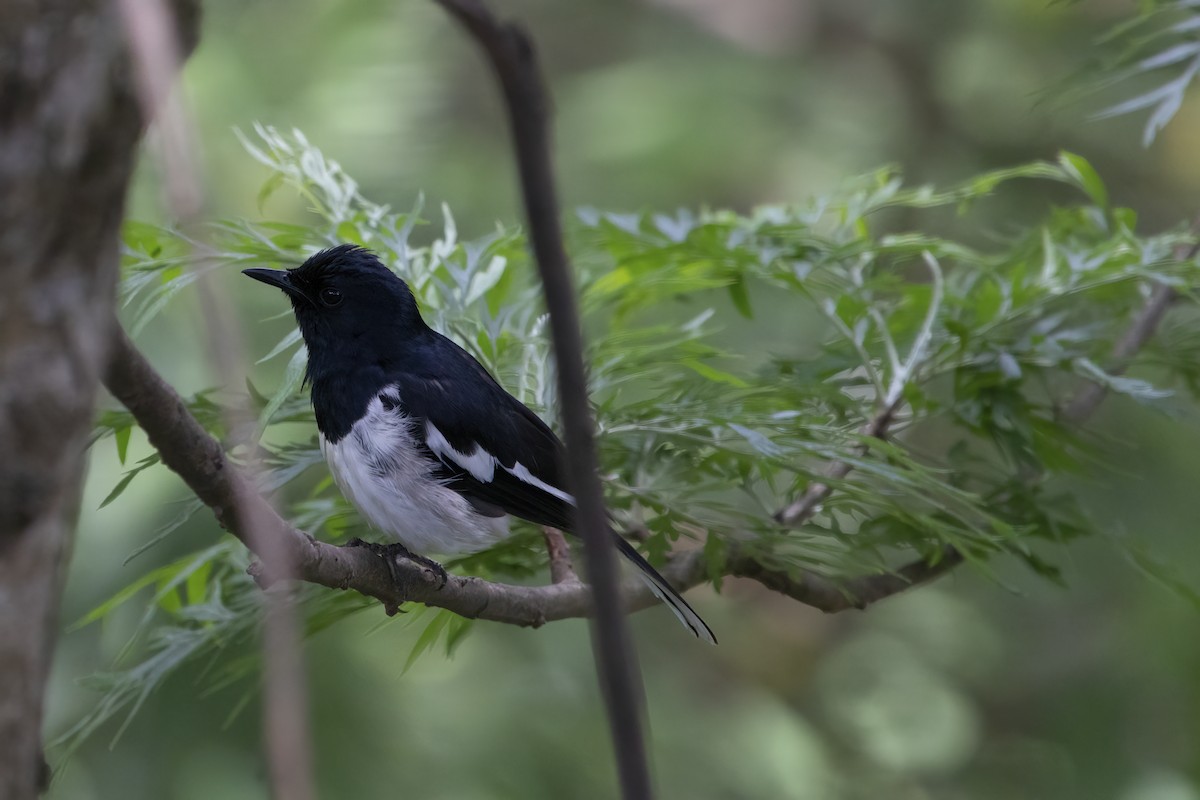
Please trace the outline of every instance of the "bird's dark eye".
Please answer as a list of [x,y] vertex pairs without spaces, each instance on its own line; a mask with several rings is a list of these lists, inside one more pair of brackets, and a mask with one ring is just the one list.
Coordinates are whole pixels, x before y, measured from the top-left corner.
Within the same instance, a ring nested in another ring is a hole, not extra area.
[[334,307],[340,305],[343,299],[341,292],[335,288],[327,287],[321,290],[319,294],[320,299],[323,304],[328,307]]

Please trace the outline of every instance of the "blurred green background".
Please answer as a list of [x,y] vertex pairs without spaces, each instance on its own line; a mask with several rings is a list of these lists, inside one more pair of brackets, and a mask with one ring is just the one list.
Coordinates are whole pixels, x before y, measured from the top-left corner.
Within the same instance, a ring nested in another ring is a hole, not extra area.
[[[706,588],[692,595],[723,641],[715,650],[691,640],[659,608],[633,620],[647,686],[656,776],[664,798],[1047,798],[1181,800],[1200,798],[1200,640],[1196,607],[1141,575],[1111,542],[1096,536],[1057,554],[1069,584],[1060,589],[1002,561],[991,577],[970,569],[861,613],[827,617],[752,585],[729,581],[721,598]],[[1140,147],[1140,119],[1088,121],[1105,97],[1071,105],[1056,101],[1055,85],[1086,62],[1098,34],[1130,11],[1130,2],[1024,0],[512,0],[503,10],[529,22],[556,99],[558,157],[564,203],[623,210],[735,206],[804,198],[884,163],[899,163],[913,180],[951,181],[1070,148],[1091,160],[1107,181],[1115,203],[1136,207],[1147,231],[1193,216],[1200,187],[1200,104],[1187,105],[1152,148]],[[304,220],[303,202],[281,191],[260,211],[255,200],[266,172],[245,155],[232,130],[258,122],[301,130],[361,182],[365,196],[406,209],[423,190],[430,218],[445,201],[467,238],[518,220],[508,143],[490,73],[462,35],[427,1],[209,0],[201,44],[183,80],[200,131],[211,216]],[[383,613],[374,609],[312,639],[307,653],[322,798],[579,798],[615,796],[612,762],[583,622],[558,623],[536,632],[480,623],[452,660],[431,654],[401,674],[415,634],[402,620],[375,629]],[[254,700],[229,723],[240,693],[200,694],[203,678],[192,670],[150,697],[114,746],[115,725],[101,730],[59,774],[49,796],[57,800],[267,797]],[[1080,485],[1095,518],[1108,518],[1181,572],[1200,560],[1194,501],[1200,454],[1194,409],[1172,420],[1118,398],[1109,400],[1099,420],[1120,473],[1092,474]],[[203,513],[170,540],[128,564],[122,562],[188,495],[172,475],[152,470],[114,504],[96,511],[122,470],[110,444],[95,449],[63,614],[67,624],[156,564],[215,540],[216,526]],[[78,679],[111,666],[141,613],[135,608],[60,639],[46,726],[51,735],[71,726],[98,698]],[[211,384],[194,301],[184,296],[141,339],[150,356],[185,394]],[[243,331],[255,359],[275,341],[283,323],[257,324],[280,310],[266,294],[244,293]],[[131,217],[164,221],[154,167],[146,158],[132,198]],[[779,309],[780,324],[804,331],[803,309]],[[1032,193],[1013,207],[1037,212],[1050,201]],[[132,455],[149,452],[135,436]]]

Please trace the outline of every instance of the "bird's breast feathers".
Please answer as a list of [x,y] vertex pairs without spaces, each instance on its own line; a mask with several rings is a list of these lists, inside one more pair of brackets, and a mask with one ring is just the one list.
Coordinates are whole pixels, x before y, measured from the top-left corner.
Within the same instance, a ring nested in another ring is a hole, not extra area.
[[[354,423],[347,435],[332,443],[321,435],[320,446],[339,488],[371,525],[417,553],[446,555],[475,552],[491,546],[508,534],[507,518],[480,514],[464,496],[448,486],[439,474],[439,464],[423,441],[430,434],[417,428],[425,422],[405,414],[396,390],[388,390],[371,401],[364,415]],[[482,456],[465,459],[473,471],[482,474],[489,468]]]

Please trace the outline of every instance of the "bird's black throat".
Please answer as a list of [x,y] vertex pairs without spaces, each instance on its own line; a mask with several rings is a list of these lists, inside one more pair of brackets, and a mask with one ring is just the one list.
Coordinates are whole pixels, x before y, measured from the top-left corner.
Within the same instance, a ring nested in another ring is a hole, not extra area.
[[314,254],[302,266],[286,271],[247,269],[247,276],[282,289],[288,294],[309,355],[305,380],[311,387],[311,397],[318,427],[327,441],[336,442],[348,434],[355,423],[367,413],[370,403],[429,348],[428,339],[436,336],[423,321],[413,295],[406,284],[366,249],[351,245],[342,245]]

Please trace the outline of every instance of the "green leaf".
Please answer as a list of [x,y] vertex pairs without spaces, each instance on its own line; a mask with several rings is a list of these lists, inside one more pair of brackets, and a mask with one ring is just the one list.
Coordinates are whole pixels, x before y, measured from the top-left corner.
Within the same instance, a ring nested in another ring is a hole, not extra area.
[[1170,397],[1174,394],[1172,391],[1158,388],[1146,381],[1122,376],[1111,375],[1087,358],[1080,358],[1075,360],[1074,365],[1077,372],[1082,375],[1112,391],[1123,394],[1143,402],[1159,400]]
[[88,612],[84,616],[67,626],[67,632],[73,632],[106,617],[146,587],[156,584],[170,567],[163,567],[142,576]]
[[164,240],[170,241],[172,234],[159,226],[132,220],[126,220],[122,225],[121,233],[124,244],[131,250],[145,255],[151,258],[156,258],[162,253]]
[[1149,551],[1145,543],[1137,542],[1125,536],[1118,536],[1117,541],[1124,546],[1125,555],[1142,573],[1172,593],[1190,603],[1194,607],[1200,610],[1200,590],[1181,576],[1178,570],[1162,562],[1162,560]]
[[285,175],[280,172],[274,172],[266,179],[257,194],[256,203],[257,208],[260,213],[264,213],[266,203],[269,199],[285,181]]
[[504,275],[508,262],[506,258],[499,256],[494,256],[489,262],[487,267],[475,273],[472,278],[469,290],[464,301],[468,305],[483,297],[498,284]]
[[753,319],[753,314],[744,276],[739,274],[734,279],[728,286],[728,290],[731,299],[735,307],[742,316],[747,319]]
[[183,606],[183,601],[179,594],[175,585],[171,581],[165,580],[160,582],[159,588],[156,594],[157,603],[162,609],[170,614],[175,615],[181,611]]
[[301,344],[290,360],[285,372],[283,380],[260,414],[260,423],[264,428],[274,420],[276,414],[284,402],[297,393],[303,381],[307,359],[307,348]]
[[1108,191],[1103,181],[1089,162],[1082,157],[1064,150],[1059,152],[1059,162],[1067,173],[1085,192],[1097,206],[1106,209],[1108,205]]
[[443,630],[455,615],[448,611],[440,610],[431,619],[417,639],[402,670],[402,674],[406,674],[409,670],[424,653],[432,647]]
[[152,585],[168,586],[172,588],[206,564],[210,565],[217,559],[230,552],[231,546],[230,542],[223,542],[198,552],[190,554],[176,561],[153,570],[134,581],[94,608],[79,619],[67,627],[67,631],[75,631],[106,617],[142,590]]
[[98,508],[102,509],[117,499],[128,487],[134,478],[140,473],[146,469],[160,462],[160,456],[156,453],[154,453],[139,462],[137,466],[127,472],[101,503]]
[[185,506],[178,516],[161,527],[125,557],[121,566],[125,566],[140,555],[160,543],[185,524],[195,513],[205,506],[199,499],[193,498]]
[[204,563],[188,577],[185,583],[185,601],[189,606],[202,604],[206,599],[209,579],[213,571],[213,562],[209,561]]
[[258,364],[262,364],[272,359],[299,343],[302,337],[301,331],[297,328],[290,331],[264,356],[254,363]]
[[722,371],[703,363],[696,359],[689,358],[679,362],[684,366],[696,372],[708,380],[741,388],[749,388],[750,384],[744,380],[732,374]]
[[126,462],[127,450],[132,430],[132,426],[126,426],[115,430],[114,435],[119,461],[123,466]]
[[704,547],[705,566],[708,578],[713,584],[716,591],[721,592],[728,553],[728,548],[722,538],[711,533],[705,538]]
[[755,450],[764,455],[771,456],[781,456],[786,452],[785,448],[771,441],[766,435],[737,423],[730,423],[729,427],[743,437]]
[[473,628],[475,620],[455,615],[451,615],[447,628],[445,648],[445,655],[449,658],[453,656],[459,646],[465,638],[467,633]]
[[137,312],[129,329],[129,335],[135,338],[143,331],[144,327],[158,315],[179,292],[193,284],[198,277],[197,273],[193,271],[187,271],[168,278],[156,289],[152,292]]
[[1007,352],[1001,352],[997,357],[1000,370],[1004,377],[1010,380],[1017,381],[1021,379],[1023,373],[1020,364],[1012,354]]

